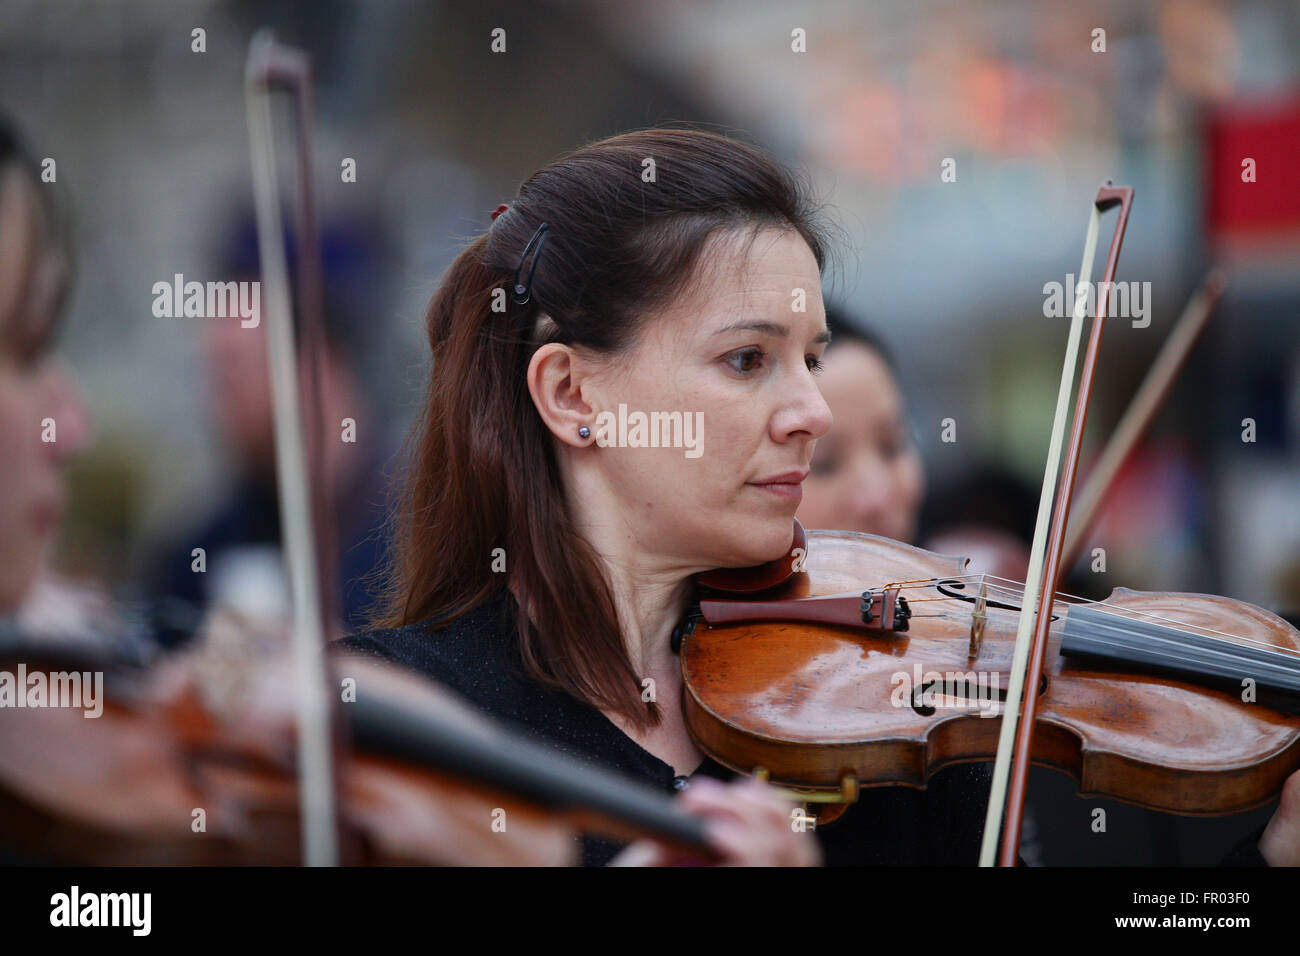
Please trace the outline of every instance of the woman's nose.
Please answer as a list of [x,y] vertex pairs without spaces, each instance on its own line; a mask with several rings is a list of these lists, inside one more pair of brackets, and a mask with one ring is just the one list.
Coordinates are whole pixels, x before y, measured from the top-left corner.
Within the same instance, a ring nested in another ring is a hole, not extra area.
[[61,461],[67,461],[74,457],[90,443],[93,428],[89,409],[75,381],[62,361],[55,359],[49,373],[50,406],[56,426],[56,440],[51,443],[51,451]]
[[833,415],[810,372],[800,377],[799,392],[787,408],[786,413],[778,418],[783,439],[801,431],[814,439],[820,438],[829,432],[833,422]]

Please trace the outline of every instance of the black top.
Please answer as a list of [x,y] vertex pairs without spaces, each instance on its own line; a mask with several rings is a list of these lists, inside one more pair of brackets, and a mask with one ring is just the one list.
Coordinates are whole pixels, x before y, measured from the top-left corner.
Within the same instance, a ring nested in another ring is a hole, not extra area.
[[[443,628],[432,627],[429,622],[353,635],[339,643],[344,647],[373,654],[422,673],[453,690],[494,717],[521,731],[525,736],[556,747],[568,755],[593,762],[669,792],[684,786],[671,766],[643,749],[597,709],[565,693],[544,687],[525,675],[516,639],[517,601],[504,587],[494,598]],[[938,772],[923,791],[907,787],[866,788],[840,819],[817,830],[827,865],[974,865],[978,859],[991,775],[987,764],[965,764]],[[583,837],[583,858],[586,865],[606,864],[621,847],[603,839]],[[736,774],[708,758],[693,773],[728,780]],[[1233,852],[1236,864],[1264,863],[1252,843]]]

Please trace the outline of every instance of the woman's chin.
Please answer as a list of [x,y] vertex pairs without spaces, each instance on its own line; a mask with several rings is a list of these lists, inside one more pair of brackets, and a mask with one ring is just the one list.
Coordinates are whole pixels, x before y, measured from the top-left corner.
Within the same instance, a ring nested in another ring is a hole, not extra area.
[[763,517],[740,524],[745,530],[745,538],[736,541],[731,535],[724,539],[733,545],[725,563],[720,563],[719,567],[751,567],[782,558],[787,554],[792,544],[793,532],[793,519],[789,517]]

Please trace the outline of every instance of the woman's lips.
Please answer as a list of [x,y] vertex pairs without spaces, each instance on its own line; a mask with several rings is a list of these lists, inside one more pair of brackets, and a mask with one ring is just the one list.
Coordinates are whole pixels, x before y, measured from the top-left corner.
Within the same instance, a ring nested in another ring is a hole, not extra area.
[[760,490],[797,503],[802,499],[802,482],[807,476],[808,472],[791,472],[748,484]]

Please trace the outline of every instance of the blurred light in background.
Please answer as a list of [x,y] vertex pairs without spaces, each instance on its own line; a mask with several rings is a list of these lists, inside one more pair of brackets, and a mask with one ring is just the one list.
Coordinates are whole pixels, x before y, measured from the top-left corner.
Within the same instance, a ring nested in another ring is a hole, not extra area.
[[[247,205],[250,189],[241,81],[247,39],[260,24],[314,53],[321,85],[316,177],[323,213],[379,216],[394,244],[385,281],[370,290],[371,339],[362,364],[379,403],[371,427],[390,443],[402,433],[425,376],[422,311],[444,265],[532,169],[582,142],[653,122],[688,121],[751,134],[788,162],[806,165],[852,239],[826,289],[884,336],[896,352],[931,474],[938,483],[989,459],[1039,482],[1066,323],[1043,317],[1043,285],[1077,270],[1090,197],[1106,176],[1138,190],[1119,278],[1153,283],[1151,326],[1109,322],[1088,446],[1095,453],[1210,260],[1225,256],[1233,270],[1222,306],[1096,537],[1118,553],[1101,585],[1217,591],[1273,606],[1300,606],[1300,330],[1300,249],[1294,167],[1300,120],[1300,3],[1173,0],[1161,3],[875,2],[661,2],[450,3],[10,2],[0,9],[0,104],[17,116],[39,154],[59,157],[59,193],[71,211],[80,271],[66,348],[92,399],[102,441],[80,471],[82,505],[65,554],[111,579],[122,579],[143,550],[182,514],[197,514],[232,481],[232,463],[220,444],[196,325],[151,317],[150,284],[175,273],[209,277],[232,209]],[[489,53],[490,30],[508,29],[508,55]],[[1240,182],[1241,154],[1258,158],[1258,181]],[[939,421],[958,417],[958,443],[939,442]],[[1259,443],[1241,443],[1241,419],[1261,422]],[[357,159],[357,183],[340,183],[341,158]],[[190,52],[190,30],[207,30],[207,53]],[[790,51],[795,28],[807,31],[807,53]],[[939,181],[943,159],[956,160],[956,182]],[[1106,52],[1091,49],[1096,28],[1105,29]]]

